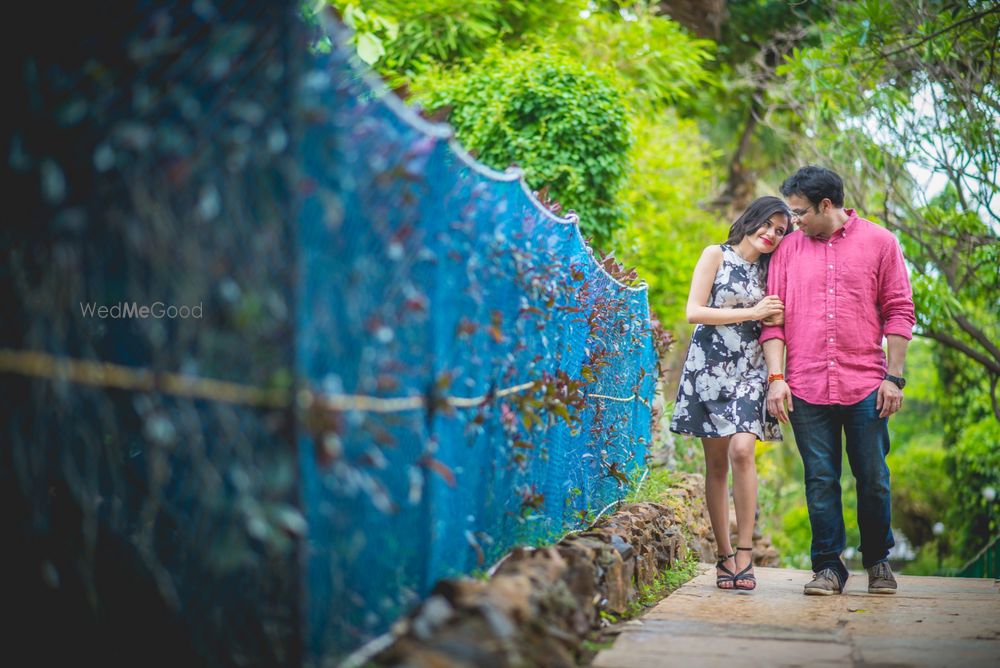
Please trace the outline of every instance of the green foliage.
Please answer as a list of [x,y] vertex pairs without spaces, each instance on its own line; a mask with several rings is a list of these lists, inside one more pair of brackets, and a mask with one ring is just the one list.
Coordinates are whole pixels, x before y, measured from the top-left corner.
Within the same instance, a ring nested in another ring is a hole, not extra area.
[[915,559],[904,566],[900,573],[907,575],[926,575],[935,576],[959,569],[964,563],[962,557],[949,553],[944,541],[947,539],[943,537],[940,542],[936,539],[924,544],[917,553]]
[[773,41],[777,35],[794,33],[828,17],[830,12],[829,2],[790,2],[786,0],[738,0],[727,2],[728,17],[721,27],[721,37],[718,49],[722,61],[729,64],[741,65],[759,56],[761,45]]
[[674,472],[664,467],[649,468],[645,479],[633,486],[626,499],[626,503],[634,503],[649,502],[662,503],[664,496],[676,482],[677,478]]
[[[996,315],[1000,292],[1000,217],[990,204],[998,195],[1000,80],[994,61],[1000,22],[1000,6],[987,2],[954,3],[943,0],[867,0],[834,3],[831,18],[820,26],[821,45],[798,49],[779,71],[805,127],[813,131],[822,161],[846,176],[849,197],[899,235],[912,272],[918,334],[934,342],[939,391],[911,402],[909,385],[904,411],[923,411],[927,418],[904,414],[894,428],[911,444],[891,455],[897,522],[913,541],[937,552],[947,561],[949,555],[971,556],[997,528],[996,505],[986,501],[981,490],[996,488],[996,448],[1000,415],[992,404],[1000,371],[1000,331]],[[914,170],[935,174],[946,186],[930,189]],[[928,534],[931,521],[943,521],[947,530],[939,540]],[[907,364],[908,376],[915,370],[913,357]]]
[[775,532],[772,536],[773,543],[780,553],[783,566],[804,569],[811,569],[810,547],[811,541],[811,532],[806,505],[802,503],[788,509],[780,519],[780,531]]
[[711,167],[712,149],[700,135],[696,122],[679,118],[672,110],[665,110],[655,115],[636,119],[636,139],[631,152],[632,174],[623,187],[621,196],[629,212],[628,221],[616,235],[612,244],[626,263],[638,267],[649,288],[650,305],[664,324],[675,331],[688,331],[685,313],[687,295],[695,263],[706,244],[724,242],[729,225],[701,207],[711,197],[714,181]]
[[[653,588],[655,593],[647,599],[654,603],[660,599],[678,589],[684,584],[693,578],[698,572],[700,563],[697,554],[693,551],[689,551],[685,560],[675,563],[673,567],[664,571],[656,581]],[[645,591],[642,596],[646,596],[651,592]]]
[[614,637],[609,637],[601,640],[584,639],[581,643],[581,650],[586,654],[593,655],[606,649],[609,649],[613,646],[615,639]]
[[[911,342],[907,356],[906,375],[908,380],[903,408],[889,420],[892,449],[887,459],[891,474],[893,524],[922,556],[924,550],[936,550],[932,528],[936,522],[945,521],[947,510],[952,500],[951,481],[945,470],[945,452],[940,424],[941,417],[940,398],[944,391],[940,382],[934,354],[934,343],[918,338]],[[909,565],[906,572],[913,572]]]
[[[758,529],[764,534],[770,535],[772,542],[780,553],[782,564],[786,566],[807,568],[809,564],[809,548],[811,536],[806,512],[803,469],[799,454],[792,438],[791,429],[785,427],[785,440],[778,442],[757,442],[755,453],[755,461],[758,478],[758,506],[760,513],[758,520]],[[802,515],[797,518],[789,514],[796,508]]]
[[628,153],[632,140],[622,92],[608,73],[591,72],[566,54],[528,50],[512,53],[494,49],[462,71],[443,73],[439,70],[413,83],[416,99],[431,111],[452,107],[449,119],[460,142],[482,162],[500,171],[513,163],[521,167],[532,189],[549,188],[549,195],[567,209],[574,209],[580,216],[582,230],[601,247],[621,223],[622,211],[617,195],[628,169]]
[[[957,324],[956,317],[961,317],[972,323],[989,339],[1000,340],[1000,329],[995,318],[996,298],[1000,291],[1000,273],[995,268],[1000,265],[1000,239],[976,212],[967,210],[958,203],[959,194],[952,184],[926,206],[916,211],[928,229],[911,229],[902,239],[907,258],[916,271],[913,284],[919,324],[924,331],[947,333],[975,348],[976,342]],[[962,257],[962,268],[940,267],[942,258]],[[928,248],[928,242],[933,242],[933,248]]]
[[675,562],[672,567],[665,569],[657,575],[652,585],[645,587],[640,586],[634,599],[630,601],[624,613],[620,615],[601,610],[600,614],[601,618],[614,623],[637,617],[650,607],[655,605],[660,601],[697,575],[700,563],[694,551],[688,551],[686,558],[682,561]]
[[[906,368],[907,382],[904,405],[888,422],[892,446],[890,462],[906,455],[912,447],[919,447],[943,449],[944,442],[940,421],[940,398],[944,392],[935,355],[935,343],[920,337],[911,341],[907,355]],[[895,470],[890,464],[890,469],[893,473],[893,489],[898,484],[908,484],[908,479],[896,480]]]
[[375,64],[392,85],[398,85],[431,64],[456,63],[464,59],[476,58],[501,41],[516,41],[532,34],[546,36],[558,30],[561,25],[572,25],[586,5],[585,0],[552,0],[542,3],[525,0],[478,0],[474,2],[457,0],[329,0],[331,4],[356,32],[355,40],[360,56],[370,64]]
[[944,469],[951,483],[947,505],[940,508],[946,530],[942,546],[947,554],[953,553],[965,559],[970,557],[1000,530],[1000,503],[987,499],[990,488],[1000,494],[1000,425],[993,414],[987,381],[975,366],[970,365],[961,354],[946,348],[939,348],[935,354],[943,389],[936,405],[946,450]]
[[[920,338],[910,344],[905,408],[890,421],[895,523],[921,549],[915,569],[937,567],[939,545],[944,565],[973,552],[996,527],[996,504],[984,504],[983,488],[995,484],[996,419],[990,402],[990,380],[996,378],[997,306],[1000,302],[1000,217],[986,204],[998,195],[1000,82],[994,62],[1000,7],[982,0],[874,0],[789,3],[784,0],[731,1],[718,46],[692,37],[648,2],[564,0],[462,3],[455,0],[330,0],[356,31],[357,50],[396,87],[404,87],[429,109],[450,112],[460,140],[483,161],[498,169],[519,163],[533,189],[549,186],[549,196],[580,214],[585,233],[608,245],[650,285],[650,303],[664,324],[686,339],[684,308],[694,264],[703,246],[722,241],[729,222],[709,212],[734,163],[755,195],[773,191],[797,165],[818,162],[845,176],[849,205],[898,234],[911,269]],[[784,444],[759,447],[761,521],[790,565],[808,566],[809,534],[799,458],[788,428]],[[678,469],[703,471],[701,447],[697,439],[677,438]],[[947,177],[947,188],[931,190],[913,175],[913,166]],[[670,482],[668,473],[654,470],[639,491],[643,498]],[[926,537],[930,520],[944,521],[948,530],[941,540]],[[845,502],[853,503],[853,482],[846,474]]]
[[971,557],[991,539],[1000,533],[1000,454],[1000,424],[990,415],[982,419],[963,430],[961,438],[947,454],[947,469],[953,477],[953,502],[947,523],[950,537],[959,547],[960,554],[966,558]]
[[694,38],[676,22],[658,14],[658,8],[655,4],[639,2],[629,6],[626,20],[620,12],[594,12],[578,23],[575,38],[565,46],[579,60],[594,69],[612,69],[622,78],[635,108],[647,109],[676,103],[689,98],[697,91],[714,85],[713,76],[706,67],[712,61],[715,45],[712,41]]
[[945,469],[946,451],[938,445],[910,445],[898,452],[892,452],[887,459],[891,473],[893,525],[900,529],[914,547],[919,548],[934,539],[933,528],[936,523],[946,520],[943,513],[948,508],[952,493],[951,480]]
[[[694,38],[650,2],[616,3],[594,6],[582,0],[537,3],[522,1],[465,3],[454,0],[330,0],[333,5],[356,31],[355,42],[361,55],[376,66],[392,86],[412,93],[428,109],[454,108],[450,119],[461,141],[483,162],[501,170],[513,162],[524,168],[532,188],[549,186],[548,197],[580,214],[584,234],[593,237],[597,246],[606,248],[632,199],[616,192],[629,169],[620,152],[627,147],[627,116],[613,107],[626,102],[649,125],[659,122],[657,108],[684,99],[715,84],[706,66],[712,59],[713,43]],[[692,124],[678,149],[669,147],[674,158],[691,156],[687,164],[667,171],[643,173],[644,188],[654,191],[679,184],[678,175],[689,180],[677,191],[678,198],[693,193],[684,216],[706,220],[706,215],[692,210],[705,200],[714,181],[705,174],[707,155]],[[614,91],[596,90],[581,78],[582,89],[575,90],[566,77],[524,76],[544,51],[560,66],[571,65],[571,78],[589,69]],[[633,163],[663,147],[663,140],[655,146],[632,151],[627,160]],[[531,80],[523,99],[500,104],[527,79]],[[659,270],[660,264],[638,267],[646,278]],[[557,108],[566,114],[565,123],[550,121]],[[676,271],[679,276],[692,267],[692,260]],[[476,95],[476,87],[486,87],[489,95]],[[682,192],[697,183],[697,193]],[[689,275],[680,278],[685,293]],[[660,131],[661,138],[669,139],[668,131]]]

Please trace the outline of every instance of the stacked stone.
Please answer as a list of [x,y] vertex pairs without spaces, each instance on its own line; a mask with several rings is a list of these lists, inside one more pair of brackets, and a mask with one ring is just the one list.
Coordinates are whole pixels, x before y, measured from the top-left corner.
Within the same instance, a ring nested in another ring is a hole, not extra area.
[[703,561],[713,561],[714,544],[703,498],[703,477],[687,474],[657,503],[633,503],[600,520],[586,531],[566,537],[553,546],[538,549],[517,547],[501,562],[488,582],[468,579],[441,581],[422,605],[393,629],[391,644],[376,655],[363,658],[369,665],[423,667],[489,667],[544,666],[555,668],[575,666],[582,639],[601,623],[601,611],[622,615],[639,591],[652,585],[659,574],[685,560],[690,549]]

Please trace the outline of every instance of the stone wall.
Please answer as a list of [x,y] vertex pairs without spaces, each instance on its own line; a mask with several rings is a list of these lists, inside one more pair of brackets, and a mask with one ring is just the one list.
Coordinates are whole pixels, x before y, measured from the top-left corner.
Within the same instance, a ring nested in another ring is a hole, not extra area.
[[[684,561],[692,550],[703,562],[714,562],[715,544],[705,506],[703,476],[679,473],[680,480],[656,503],[627,504],[613,514],[600,519],[588,530],[567,536],[551,547],[514,549],[498,564],[489,580],[458,579],[440,581],[427,599],[409,616],[396,624],[390,637],[383,638],[382,649],[358,652],[346,665],[404,666],[416,668],[502,668],[523,666],[576,667],[582,639],[601,623],[600,611],[624,614],[640,590],[653,585],[657,575]],[[767,540],[755,541],[755,562],[768,566],[778,557]]]

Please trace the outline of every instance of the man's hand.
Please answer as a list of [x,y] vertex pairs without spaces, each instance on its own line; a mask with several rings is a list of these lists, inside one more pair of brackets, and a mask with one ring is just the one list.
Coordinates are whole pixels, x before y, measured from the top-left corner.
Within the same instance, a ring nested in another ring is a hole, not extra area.
[[879,412],[879,417],[885,418],[890,416],[898,411],[901,407],[903,399],[903,391],[894,383],[888,380],[883,380],[878,390],[876,407]]
[[779,422],[787,424],[789,421],[788,412],[792,412],[792,397],[790,389],[784,380],[775,380],[769,384],[766,402],[769,413],[773,416],[777,418]]

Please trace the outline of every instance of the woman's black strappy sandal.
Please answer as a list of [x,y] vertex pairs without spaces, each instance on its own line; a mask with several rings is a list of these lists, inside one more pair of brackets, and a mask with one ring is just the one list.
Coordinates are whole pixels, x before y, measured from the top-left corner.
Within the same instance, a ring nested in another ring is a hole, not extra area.
[[[728,555],[716,555],[720,557],[716,563],[716,568],[720,569],[726,573],[726,575],[717,575],[717,587],[726,590],[731,590],[736,588],[734,572],[725,566],[724,563],[727,559],[735,558],[736,554],[735,552]],[[732,587],[724,587],[723,582],[732,582]]]
[[[733,586],[735,589],[748,591],[756,589],[756,579],[754,575],[748,572],[753,568],[753,560],[751,555],[750,563],[738,573],[732,575]],[[752,547],[737,547],[736,551],[750,551],[752,554]],[[744,584],[740,585],[737,581],[750,581],[749,585]]]

